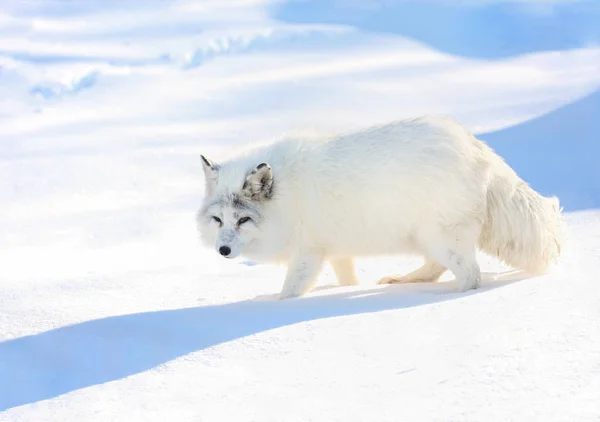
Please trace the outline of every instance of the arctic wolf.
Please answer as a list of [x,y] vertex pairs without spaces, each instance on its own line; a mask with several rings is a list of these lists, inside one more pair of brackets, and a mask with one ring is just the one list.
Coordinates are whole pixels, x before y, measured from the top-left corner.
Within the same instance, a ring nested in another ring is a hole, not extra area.
[[325,260],[330,262],[340,284],[352,285],[357,283],[354,268],[354,257],[408,253],[422,255],[425,261],[423,266],[408,274],[385,277],[379,283],[436,282],[447,269],[456,277],[460,291],[477,288],[481,279],[480,268],[476,260],[476,247],[514,267],[536,273],[544,271],[559,258],[565,230],[558,199],[541,196],[525,182],[489,147],[451,119],[438,117],[420,117],[374,126],[359,131],[318,139],[283,139],[268,145],[256,147],[220,164],[201,156],[205,175],[205,198],[196,218],[201,239],[227,259],[242,255],[259,262],[278,262],[287,264],[287,272],[280,298],[301,296],[311,290]]

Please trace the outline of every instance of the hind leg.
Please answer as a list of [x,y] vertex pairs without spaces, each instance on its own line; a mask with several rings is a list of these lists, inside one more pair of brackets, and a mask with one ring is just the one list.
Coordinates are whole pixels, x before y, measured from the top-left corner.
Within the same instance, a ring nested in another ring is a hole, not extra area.
[[351,286],[359,284],[355,274],[354,267],[354,262],[352,258],[339,258],[337,259],[331,259],[330,263],[335,273],[336,277],[338,281],[341,286]]
[[446,267],[434,260],[426,258],[423,266],[405,275],[393,275],[384,277],[378,281],[378,284],[410,283],[421,282],[434,282],[438,281],[442,274],[446,271]]
[[428,236],[424,245],[427,251],[428,255],[450,270],[455,276],[458,283],[458,290],[462,292],[480,287],[481,275],[480,268],[476,260],[476,242],[480,231],[474,228],[458,230],[451,234],[447,233],[437,234],[433,236]]

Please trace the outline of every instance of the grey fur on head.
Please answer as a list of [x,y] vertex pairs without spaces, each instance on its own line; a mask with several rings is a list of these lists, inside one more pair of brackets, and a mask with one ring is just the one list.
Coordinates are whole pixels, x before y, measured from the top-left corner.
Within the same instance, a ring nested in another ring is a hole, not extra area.
[[266,163],[261,163],[247,176],[242,188],[242,194],[247,197],[255,201],[259,201],[259,202],[267,200],[271,198],[273,189],[273,175],[271,167]]
[[262,217],[259,205],[250,199],[236,193],[228,193],[219,196],[207,203],[201,208],[199,210],[196,217],[198,222],[208,223],[216,213],[222,212],[225,209],[230,209],[234,218],[236,220],[243,216],[247,216],[251,218],[256,226],[262,221]]

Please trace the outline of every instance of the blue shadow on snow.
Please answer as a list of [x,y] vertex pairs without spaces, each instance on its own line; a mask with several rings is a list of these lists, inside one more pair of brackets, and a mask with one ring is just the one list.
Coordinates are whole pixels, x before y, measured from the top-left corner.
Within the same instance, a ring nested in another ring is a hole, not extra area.
[[542,2],[530,3],[498,1],[494,2],[448,2],[417,0],[392,0],[372,2],[353,0],[295,0],[276,4],[271,11],[275,18],[292,23],[311,24],[334,24],[351,26],[363,31],[392,33],[414,39],[451,54],[477,58],[495,59],[540,51],[573,49],[600,42],[600,0],[584,0],[573,2]]
[[182,356],[243,337],[302,322],[347,315],[352,315],[412,307],[475,295],[526,278],[522,272],[508,272],[490,283],[486,279],[482,288],[462,294],[454,293],[454,282],[396,286],[281,301],[265,300],[252,300],[226,304],[123,315],[88,321],[0,343],[0,411],[50,398],[83,388],[116,380],[145,371]]

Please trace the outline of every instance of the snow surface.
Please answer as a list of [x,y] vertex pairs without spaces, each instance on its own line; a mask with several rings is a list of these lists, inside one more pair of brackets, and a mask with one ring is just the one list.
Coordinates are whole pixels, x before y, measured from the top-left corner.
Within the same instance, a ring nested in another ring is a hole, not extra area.
[[[418,1],[364,2],[236,0],[143,2],[132,0],[112,1],[4,0],[0,12],[0,421],[188,421],[493,421],[583,421],[600,419],[600,172],[600,56],[598,26],[600,11],[596,1],[554,0]],[[359,287],[337,287],[330,267],[323,272],[316,291],[301,299],[275,301],[286,269],[239,260],[230,262],[198,244],[193,217],[201,199],[203,183],[199,153],[217,157],[231,149],[292,131],[338,131],[423,113],[451,114],[487,141],[541,193],[560,195],[572,235],[562,263],[551,275],[533,277],[506,268],[481,255],[485,287],[468,293],[454,294],[451,274],[438,284],[375,286],[382,275],[413,270],[421,261],[412,257],[390,257],[358,261]]]

